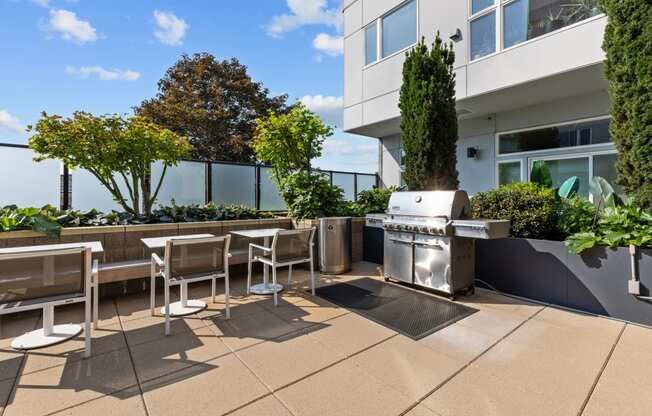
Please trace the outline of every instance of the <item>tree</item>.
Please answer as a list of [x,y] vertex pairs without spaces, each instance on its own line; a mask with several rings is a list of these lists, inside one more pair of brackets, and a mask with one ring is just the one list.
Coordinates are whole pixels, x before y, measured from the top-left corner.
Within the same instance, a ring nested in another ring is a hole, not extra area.
[[247,68],[235,58],[219,62],[211,54],[203,53],[191,56],[183,55],[179,61],[167,71],[164,77],[158,84],[159,91],[155,98],[143,101],[139,107],[135,108],[136,114],[148,118],[154,122],[180,135],[188,138],[195,148],[193,157],[198,159],[253,162],[253,152],[250,146],[256,119],[267,115],[269,111],[280,112],[285,110],[286,95],[273,97],[261,83],[253,81],[247,73]]
[[[127,212],[138,216],[142,214],[149,215],[156,199],[168,167],[176,165],[181,159],[189,156],[192,147],[186,139],[141,117],[125,119],[117,115],[97,116],[83,112],[75,112],[72,118],[65,119],[59,116],[44,113],[35,126],[30,126],[29,130],[36,133],[29,139],[29,147],[39,154],[34,160],[59,159],[70,168],[81,168],[90,171],[111,194],[116,202]],[[152,191],[151,180],[151,164],[158,161],[162,162],[164,167],[160,178]]]
[[407,55],[403,68],[403,82],[400,92],[401,130],[406,169],[403,177],[411,190],[455,190],[459,185],[457,169],[456,144],[458,136],[457,116],[455,104],[455,75],[453,69],[455,58],[452,46],[443,42],[438,33],[430,51],[423,38]]
[[607,56],[606,63],[606,76],[609,82],[612,116],[610,130],[615,145],[619,152],[617,162],[618,182],[629,196],[642,208],[652,212],[652,3],[648,0],[600,0],[600,6],[607,15],[608,19],[603,46]]
[[331,186],[330,181],[320,173],[313,171],[311,161],[321,155],[323,141],[333,134],[333,129],[299,102],[286,114],[270,113],[268,117],[257,121],[254,136],[253,147],[259,160],[273,164],[273,177],[291,215],[297,218],[316,218],[335,214],[343,206],[343,192],[341,188]]

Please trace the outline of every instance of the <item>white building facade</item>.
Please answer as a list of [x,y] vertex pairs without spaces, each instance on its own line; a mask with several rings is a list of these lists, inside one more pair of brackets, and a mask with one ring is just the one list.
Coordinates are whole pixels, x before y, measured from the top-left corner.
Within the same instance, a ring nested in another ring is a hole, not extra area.
[[601,176],[614,183],[616,151],[609,135],[609,100],[604,72],[605,55],[601,46],[607,19],[597,7],[597,0],[344,0],[345,62],[344,127],[347,132],[379,138],[380,175],[384,186],[401,185],[402,161],[399,98],[405,52],[423,36],[430,45],[437,31],[454,45],[457,107],[459,119],[458,168],[461,188],[472,194],[516,181],[528,181],[533,162],[541,160],[549,167],[556,187],[572,175],[580,178],[580,194],[587,196],[590,177]]

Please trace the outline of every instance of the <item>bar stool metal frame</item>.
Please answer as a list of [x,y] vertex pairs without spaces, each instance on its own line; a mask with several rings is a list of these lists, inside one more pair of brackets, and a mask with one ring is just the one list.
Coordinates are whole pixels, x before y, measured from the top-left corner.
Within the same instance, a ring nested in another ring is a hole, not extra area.
[[[92,303],[92,295],[94,288],[97,295],[98,261],[92,259],[92,251],[90,247],[81,246],[72,248],[25,251],[0,254],[0,260],[27,259],[32,258],[36,259],[75,254],[83,255],[83,266],[82,270],[84,287],[83,294],[75,293],[18,301],[0,304],[0,315],[9,314],[32,310],[43,309],[43,327],[16,338],[12,341],[12,348],[24,350],[44,347],[60,343],[74,337],[83,331],[81,326],[72,324],[54,325],[54,308],[57,306],[85,302],[85,324],[83,329],[85,333],[85,348],[84,357],[88,358],[91,354],[91,319],[97,321],[97,310],[98,298]],[[91,315],[92,306],[93,310],[93,319]]]
[[[197,304],[190,304],[188,298],[188,284],[202,281],[211,280],[212,285],[211,291],[213,303],[215,303],[216,293],[216,282],[218,278],[225,278],[225,296],[226,318],[230,320],[229,270],[230,244],[231,235],[217,237],[183,238],[172,238],[166,242],[163,260],[156,253],[152,253],[151,263],[150,294],[150,303],[151,315],[155,317],[155,284],[156,277],[162,277],[164,281],[165,306],[161,309],[165,319],[165,335],[170,335],[170,286],[180,285],[180,307],[192,310],[188,314],[196,313],[207,307],[202,301],[193,301]],[[177,246],[190,246],[199,244],[216,243],[223,242],[223,271],[219,273],[208,273],[204,275],[179,279],[172,278],[170,274],[172,261],[172,247]],[[180,313],[174,316],[182,316]]]
[[[247,295],[250,291],[252,272],[252,262],[260,262],[272,268],[272,285],[276,288],[277,280],[277,268],[289,266],[288,277],[288,285],[291,281],[292,277],[292,267],[297,264],[310,263],[311,285],[311,292],[315,296],[315,283],[314,264],[313,260],[314,256],[314,239],[316,231],[316,226],[310,229],[284,230],[277,231],[273,239],[270,247],[266,247],[253,243],[249,243],[248,262],[247,289]],[[277,260],[277,250],[279,241],[281,237],[304,234],[309,232],[310,234],[307,241],[308,245],[309,257],[292,258],[285,261],[283,259]],[[260,250],[271,256],[269,257],[254,255],[254,250]],[[273,291],[274,305],[278,307],[278,291]]]

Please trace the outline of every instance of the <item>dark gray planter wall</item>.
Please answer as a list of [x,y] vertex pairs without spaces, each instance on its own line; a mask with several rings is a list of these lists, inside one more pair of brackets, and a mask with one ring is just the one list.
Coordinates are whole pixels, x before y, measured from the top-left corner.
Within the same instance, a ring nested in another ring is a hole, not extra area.
[[[628,281],[631,275],[629,250],[625,248],[612,249],[600,247],[589,250],[579,255],[569,253],[563,242],[511,238],[496,240],[479,240],[476,244],[476,263],[477,277],[503,292],[579,310],[645,324],[652,325],[652,302],[639,299],[628,293]],[[652,250],[640,250],[637,260],[643,296],[650,296],[652,288]]]

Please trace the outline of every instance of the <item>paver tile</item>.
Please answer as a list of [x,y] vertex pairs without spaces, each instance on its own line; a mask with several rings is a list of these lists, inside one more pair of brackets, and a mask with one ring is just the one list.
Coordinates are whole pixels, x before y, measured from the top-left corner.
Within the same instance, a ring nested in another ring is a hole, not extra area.
[[52,416],[87,416],[91,415],[112,416],[148,416],[138,387],[132,387],[116,394],[108,395],[90,401],[54,414]]
[[207,320],[208,324],[229,348],[234,351],[254,345],[267,340],[271,340],[296,331],[296,328],[277,316],[264,310],[257,313],[240,316],[232,316],[231,320],[226,320],[219,318]]
[[230,414],[230,416],[293,416],[278,399],[271,395],[269,395],[261,399]]
[[0,348],[9,348],[13,339],[25,333],[37,329],[41,319],[42,313],[40,310],[31,311],[6,315],[0,315]]
[[356,416],[363,415],[386,416],[397,416],[413,403],[409,398],[373,377],[347,359],[310,377],[277,392],[277,396],[295,416]]
[[618,415],[622,416],[649,415],[652,411],[652,330],[629,324],[625,329],[587,405],[583,414],[587,416]]
[[[165,332],[165,317],[157,315],[153,316],[149,315],[140,319],[134,319],[122,323],[127,342],[130,346],[134,346],[143,343],[152,341],[166,337]],[[177,334],[206,326],[208,322],[203,320],[195,314],[182,317],[170,317],[170,334]]]
[[0,382],[8,379],[15,379],[20,369],[23,362],[24,354],[21,352],[9,348],[5,349],[0,349]]
[[269,392],[241,362],[235,355],[231,354],[212,361],[191,367],[142,384],[143,394],[148,411],[151,416],[158,416],[186,414],[205,415],[219,415],[246,405],[269,393]]
[[421,344],[450,357],[468,363],[501,339],[505,335],[497,334],[489,334],[455,323],[417,341]]
[[391,337],[397,334],[394,331],[384,327],[372,321],[353,313],[350,313],[325,322],[325,327],[311,332],[310,336],[327,347],[347,356],[351,355]]
[[326,348],[308,336],[304,333],[294,333],[287,336],[264,342],[237,352],[237,354],[242,360],[271,390],[275,390],[328,366],[345,357],[341,354]]

